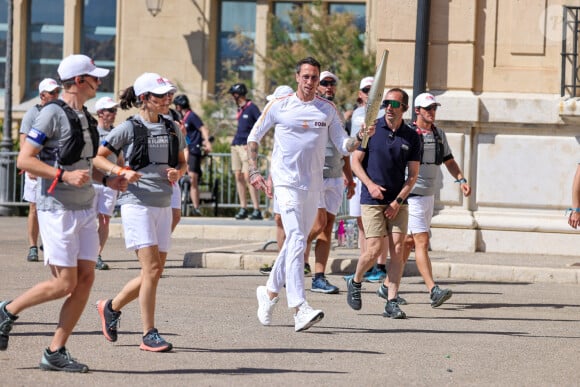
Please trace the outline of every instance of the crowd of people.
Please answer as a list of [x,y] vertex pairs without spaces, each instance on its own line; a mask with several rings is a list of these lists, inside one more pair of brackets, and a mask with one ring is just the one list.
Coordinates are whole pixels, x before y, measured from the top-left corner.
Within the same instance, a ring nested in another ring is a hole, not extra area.
[[[351,216],[356,217],[359,231],[360,256],[354,273],[346,277],[346,302],[354,311],[362,308],[362,281],[381,282],[375,294],[385,300],[383,316],[395,319],[407,318],[401,306],[407,303],[399,294],[403,270],[412,250],[432,307],[439,307],[453,296],[451,289],[440,288],[433,277],[429,255],[430,231],[436,193],[442,186],[441,167],[443,163],[465,197],[471,195],[471,187],[454,158],[444,131],[435,125],[437,109],[442,106],[430,92],[414,96],[415,121],[407,124],[402,117],[410,107],[409,96],[402,88],[392,88],[384,94],[380,114],[369,127],[364,124],[368,94],[374,80],[371,76],[361,79],[357,97],[359,105],[350,118],[350,133],[345,125],[345,115],[333,102],[340,79],[311,56],[298,61],[295,70],[296,89],[286,85],[277,87],[262,112],[248,97],[248,88],[240,82],[228,89],[237,107],[237,128],[231,145],[232,163],[240,205],[236,219],[262,220],[259,204],[260,190],[273,199],[279,250],[265,285],[256,287],[258,321],[263,325],[272,325],[273,312],[284,288],[288,306],[293,312],[295,332],[305,331],[324,318],[324,311],[311,307],[306,298],[305,275],[312,243],[315,257],[311,291],[330,295],[340,291],[325,277],[336,217],[344,195],[350,200]],[[101,256],[108,237],[110,219],[117,204],[120,210],[126,249],[134,251],[142,270],[115,294],[96,302],[103,338],[115,343],[123,307],[137,299],[141,312],[142,331],[139,349],[152,352],[170,352],[174,346],[162,337],[155,317],[157,290],[171,244],[171,234],[179,221],[180,195],[178,181],[186,173],[191,180],[192,215],[200,216],[198,184],[202,175],[201,157],[212,150],[209,129],[192,109],[187,95],[176,95],[177,87],[161,74],[146,72],[125,88],[117,101],[105,96],[95,102],[96,120],[84,105],[95,96],[102,80],[110,71],[95,66],[90,57],[74,54],[63,59],[58,67],[59,82],[48,77],[38,84],[40,103],[29,110],[22,121],[18,167],[25,172],[24,199],[29,202],[27,262],[39,261],[39,233],[42,240],[43,259],[53,275],[10,300],[0,301],[0,350],[7,350],[11,329],[23,311],[43,303],[63,298],[58,324],[49,345],[42,352],[40,369],[84,373],[90,368],[71,356],[65,345],[85,308],[95,277],[94,271],[110,268]],[[274,142],[269,171],[260,171],[258,161],[259,143],[274,128]],[[568,222],[574,229],[580,225],[580,163],[573,184],[573,201]],[[116,126],[117,109],[136,109],[136,113]],[[254,207],[248,208],[246,190]]]

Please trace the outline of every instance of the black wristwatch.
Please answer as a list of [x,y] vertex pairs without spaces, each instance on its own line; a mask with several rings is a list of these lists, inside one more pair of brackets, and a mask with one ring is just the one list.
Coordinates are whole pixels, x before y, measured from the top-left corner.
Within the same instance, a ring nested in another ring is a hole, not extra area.
[[363,140],[360,136],[360,132],[359,131],[356,135],[356,139],[360,142],[364,141]]
[[400,206],[404,201],[404,199],[400,197],[398,197],[397,196],[396,201]]

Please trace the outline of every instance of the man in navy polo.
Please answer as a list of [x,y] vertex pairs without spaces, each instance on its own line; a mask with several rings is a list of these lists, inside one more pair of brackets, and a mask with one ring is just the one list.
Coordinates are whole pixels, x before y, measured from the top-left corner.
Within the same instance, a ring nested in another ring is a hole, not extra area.
[[[407,197],[410,193],[417,179],[420,162],[421,143],[418,134],[402,120],[403,114],[408,108],[408,95],[403,89],[395,88],[388,91],[384,100],[385,116],[378,119],[375,135],[369,139],[367,147],[356,150],[352,158],[352,170],[363,184],[361,194],[361,212],[363,225],[367,240],[367,252],[360,257],[354,277],[347,281],[347,304],[357,311],[362,308],[361,285],[365,272],[374,265],[383,248],[385,234],[389,236],[390,261],[384,286],[388,286],[388,298],[383,316],[393,318],[406,318],[405,313],[401,310],[397,301],[397,294],[404,267],[403,260],[403,243],[407,233],[408,217]],[[405,172],[406,168],[408,172],[407,178]]]

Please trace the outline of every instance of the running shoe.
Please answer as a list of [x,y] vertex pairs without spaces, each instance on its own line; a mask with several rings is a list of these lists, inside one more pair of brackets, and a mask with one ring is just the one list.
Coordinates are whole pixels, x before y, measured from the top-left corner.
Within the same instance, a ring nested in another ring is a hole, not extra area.
[[112,308],[112,300],[99,300],[96,305],[98,313],[100,317],[102,325],[102,330],[103,334],[108,341],[113,342],[117,341],[118,333],[118,329],[120,326],[120,321],[121,311],[114,311]]
[[257,315],[259,320],[262,325],[271,325],[271,320],[272,314],[275,306],[279,300],[279,297],[274,297],[276,298],[270,300],[267,290],[266,286],[259,286],[256,291],[257,298],[258,302],[258,308]]
[[324,315],[323,310],[316,310],[309,306],[309,304],[305,301],[299,306],[298,310],[294,316],[295,324],[295,332],[300,332],[306,330],[323,319]]
[[311,291],[314,292],[329,294],[335,294],[339,293],[339,289],[338,287],[331,284],[329,282],[326,277],[323,276],[318,278],[313,278],[312,284]]
[[71,372],[86,373],[90,370],[87,365],[80,363],[73,358],[64,346],[50,354],[48,347],[44,350],[39,367],[43,370]]
[[[388,301],[388,287],[387,287],[383,284],[381,284],[381,285],[377,291],[376,294],[380,297]],[[407,301],[404,298],[400,297],[397,293],[397,297],[394,300],[397,304],[402,305],[407,305]]]
[[14,323],[19,317],[11,314],[6,310],[6,306],[10,301],[2,301],[0,304],[0,350],[3,351],[7,349],[8,345],[9,338],[9,334],[12,329]]
[[355,310],[359,310],[362,308],[361,287],[361,283],[355,283],[353,279],[347,280],[347,302],[350,307]]
[[147,333],[143,338],[142,344],[140,345],[140,349],[142,350],[154,352],[164,352],[171,351],[173,347],[172,344],[166,341],[159,334],[157,328],[153,328],[147,332]]
[[387,301],[385,305],[385,309],[382,316],[394,319],[404,319],[406,318],[406,314],[401,310],[398,303],[393,300],[389,301]]
[[441,305],[452,297],[452,290],[448,289],[440,289],[438,285],[436,285],[431,289],[430,296],[431,302],[431,306],[434,308],[441,306]]
[[39,261],[39,259],[38,248],[35,246],[31,246],[29,249],[29,251],[27,257],[27,261],[30,262],[35,262]]
[[97,260],[95,268],[98,270],[109,270],[109,265],[103,261],[100,255],[99,255],[97,259]]

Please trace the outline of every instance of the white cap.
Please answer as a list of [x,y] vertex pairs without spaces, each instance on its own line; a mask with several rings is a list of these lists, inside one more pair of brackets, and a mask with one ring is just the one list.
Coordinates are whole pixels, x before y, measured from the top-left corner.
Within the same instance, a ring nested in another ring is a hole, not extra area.
[[177,90],[175,86],[170,83],[168,79],[163,77],[156,73],[144,73],[136,79],[133,85],[135,91],[135,95],[138,96],[148,92],[156,94],[164,94],[170,92],[176,92]]
[[106,109],[118,107],[118,103],[114,101],[111,97],[101,97],[95,104],[95,109],[97,112],[103,109]]
[[51,92],[56,89],[61,87],[60,86],[54,79],[50,78],[45,78],[40,82],[38,90],[39,90],[39,94],[46,91],[47,92]]
[[423,93],[421,94],[420,94],[415,98],[415,102],[414,106],[417,107],[422,107],[424,108],[433,105],[441,106],[441,104],[437,102],[435,98],[432,94],[428,93]]
[[374,78],[370,76],[364,78],[360,81],[359,90],[362,90],[367,87],[371,87],[374,81]]
[[107,69],[96,67],[93,60],[87,56],[78,54],[76,55],[71,55],[63,59],[59,65],[57,71],[61,80],[66,80],[74,78],[75,76],[88,75],[100,78],[109,74],[109,70]]
[[285,96],[286,96],[293,93],[294,91],[291,86],[285,85],[281,85],[276,88],[272,94],[267,96],[266,99],[268,101]]
[[331,78],[336,82],[340,81],[339,80],[337,76],[329,71],[323,71],[320,75],[320,80],[324,80],[326,78]]

